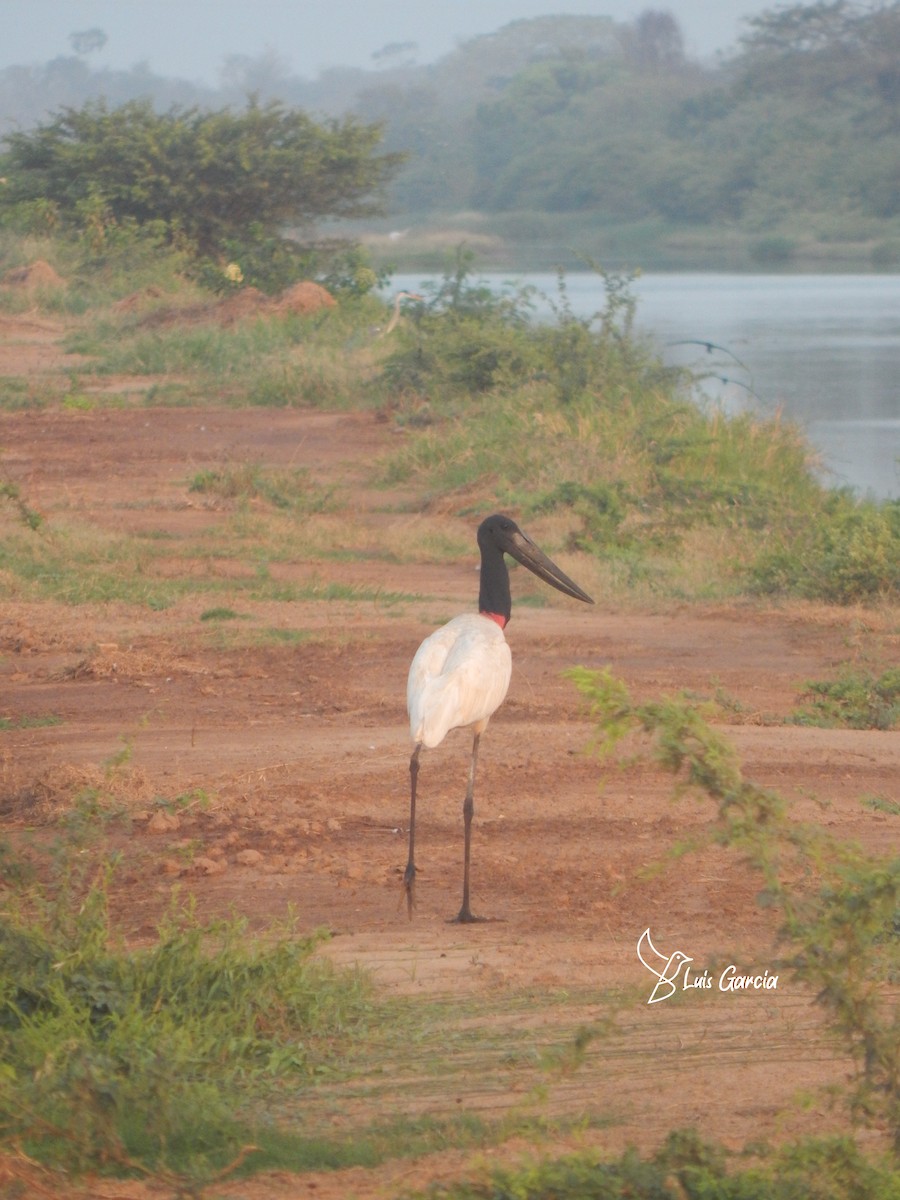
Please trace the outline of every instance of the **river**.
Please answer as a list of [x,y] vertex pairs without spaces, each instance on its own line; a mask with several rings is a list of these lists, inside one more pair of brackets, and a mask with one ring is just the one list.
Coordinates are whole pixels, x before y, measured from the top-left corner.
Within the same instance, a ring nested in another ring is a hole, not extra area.
[[[749,409],[764,415],[782,414],[801,425],[821,458],[821,478],[831,486],[852,486],[858,493],[879,499],[900,498],[900,275],[754,275],[699,273],[650,274],[640,275],[630,287],[637,300],[635,328],[653,338],[667,363],[686,365],[705,376],[700,387],[703,397],[731,412]],[[511,285],[530,285],[537,289],[535,317],[548,320],[558,296],[555,274],[486,274],[476,278],[498,292]],[[584,318],[604,307],[603,280],[595,273],[573,272],[564,277],[573,313]],[[406,274],[393,277],[391,289],[420,290],[439,281],[437,276]]]

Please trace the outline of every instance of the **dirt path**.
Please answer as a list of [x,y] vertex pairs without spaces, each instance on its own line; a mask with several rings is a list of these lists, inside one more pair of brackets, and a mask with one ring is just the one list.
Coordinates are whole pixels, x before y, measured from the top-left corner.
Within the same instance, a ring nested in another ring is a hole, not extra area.
[[[156,575],[186,570],[180,548],[221,523],[224,512],[188,491],[191,476],[212,464],[247,462],[306,468],[317,482],[340,487],[352,506],[316,527],[327,532],[349,518],[366,531],[370,555],[293,557],[270,568],[286,581],[319,580],[422,597],[408,602],[238,599],[245,629],[304,631],[304,640],[243,637],[219,646],[200,618],[209,601],[190,595],[162,611],[116,601],[75,606],[21,598],[14,582],[0,618],[0,713],[18,726],[0,734],[0,803],[7,831],[43,830],[73,779],[89,779],[127,742],[130,833],[115,825],[108,836],[126,855],[115,889],[120,920],[131,937],[149,937],[175,885],[195,893],[202,913],[238,911],[260,928],[294,908],[303,926],[334,931],[326,952],[339,962],[363,964],[386,992],[426,997],[571,994],[571,1002],[542,1008],[532,1045],[548,1046],[601,1016],[600,997],[610,989],[631,989],[619,1013],[620,1035],[591,1044],[582,1069],[550,1077],[544,1101],[548,1113],[600,1112],[608,1123],[583,1135],[580,1144],[655,1147],[670,1128],[692,1124],[729,1144],[843,1127],[820,1090],[846,1074],[849,1065],[824,1032],[807,997],[783,979],[773,992],[688,994],[668,1005],[646,1005],[653,979],[637,959],[635,943],[646,927],[666,954],[680,948],[716,976],[728,962],[761,972],[773,961],[771,918],[756,903],[757,880],[735,856],[711,848],[648,877],[643,870],[708,821],[711,810],[698,800],[671,801],[671,782],[645,765],[603,771],[584,751],[590,732],[564,668],[610,665],[639,697],[685,688],[734,701],[730,729],[749,776],[791,800],[799,817],[823,822],[836,834],[878,847],[897,843],[897,819],[864,806],[863,797],[898,798],[900,735],[801,728],[773,723],[794,709],[803,680],[830,677],[839,664],[876,648],[885,666],[900,659],[897,636],[884,616],[827,609],[669,608],[659,612],[587,610],[556,596],[547,608],[516,607],[509,633],[515,665],[510,695],[483,741],[474,845],[473,907],[494,920],[466,929],[445,923],[458,906],[468,734],[456,733],[422,761],[418,907],[411,923],[401,903],[400,875],[406,852],[408,752],[403,691],[408,661],[429,628],[473,603],[475,555],[460,564],[398,563],[378,552],[419,518],[367,487],[367,466],[399,436],[370,416],[265,410],[100,409],[72,412],[55,407],[0,414],[2,472],[48,520],[43,537],[64,537],[72,523],[111,535],[148,534],[173,546],[173,559],[153,558]],[[452,1152],[368,1171],[270,1179],[219,1190],[237,1196],[376,1196],[447,1177],[472,1164],[471,1155]],[[387,1112],[500,1112],[524,1100],[517,1070],[458,1063],[452,1079],[423,1078],[381,1097]],[[17,327],[8,318],[0,326],[0,371],[64,370],[51,323]],[[466,539],[473,522],[446,516],[446,533]],[[522,1039],[512,1015],[496,1019],[504,1037]],[[163,818],[156,797],[188,797]],[[220,570],[253,571],[253,564],[229,561]],[[207,806],[190,800],[200,789],[215,800]],[[21,727],[52,714],[60,723]]]

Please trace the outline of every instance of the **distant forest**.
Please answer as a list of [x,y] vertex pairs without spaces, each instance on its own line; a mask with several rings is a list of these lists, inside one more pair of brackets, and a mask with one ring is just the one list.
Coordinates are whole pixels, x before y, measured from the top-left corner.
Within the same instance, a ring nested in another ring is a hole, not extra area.
[[601,17],[550,16],[513,22],[492,34],[473,39],[433,64],[417,65],[412,44],[389,45],[373,57],[373,69],[331,68],[312,81],[295,76],[275,53],[226,60],[216,89],[153,75],[145,65],[124,72],[92,68],[92,53],[106,40],[99,30],[72,35],[73,54],[42,65],[12,67],[0,72],[0,131],[31,128],[53,113],[102,95],[113,105],[148,96],[157,108],[242,106],[251,94],[329,117],[351,112],[384,124],[384,149],[409,156],[391,189],[387,229],[454,223],[516,241],[577,237],[589,229],[600,242],[714,253],[735,240],[759,262],[788,262],[800,253],[827,258],[864,253],[868,265],[890,267],[900,263],[900,0],[885,4],[824,0],[813,4],[780,6],[748,20],[736,52],[714,63],[693,62],[685,53],[681,28],[668,12],[649,9],[628,24]]

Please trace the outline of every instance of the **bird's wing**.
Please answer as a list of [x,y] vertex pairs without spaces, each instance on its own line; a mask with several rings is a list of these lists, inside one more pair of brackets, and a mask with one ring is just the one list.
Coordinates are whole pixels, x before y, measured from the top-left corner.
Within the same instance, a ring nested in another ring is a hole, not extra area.
[[649,927],[641,934],[637,944],[637,954],[640,960],[651,972],[656,973],[656,968],[651,965],[644,956],[641,950],[648,951],[661,963],[666,964],[669,960],[668,956],[663,955],[654,947],[650,938],[650,932]]
[[452,728],[484,725],[506,696],[511,675],[511,655],[502,632],[495,623],[475,613],[453,619],[425,640],[419,648],[410,668],[407,692],[412,740],[429,748],[437,746]]

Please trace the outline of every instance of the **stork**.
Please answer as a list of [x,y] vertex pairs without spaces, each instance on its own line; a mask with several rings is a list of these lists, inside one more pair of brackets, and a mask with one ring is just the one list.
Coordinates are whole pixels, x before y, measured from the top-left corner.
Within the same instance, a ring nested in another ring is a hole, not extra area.
[[438,746],[452,728],[472,728],[473,739],[467,789],[464,802],[464,865],[462,903],[456,922],[469,923],[481,920],[470,911],[470,859],[475,777],[480,738],[491,717],[505,698],[511,677],[511,653],[503,632],[512,615],[509,575],[503,554],[507,553],[540,578],[569,596],[591,604],[593,600],[552,562],[511,518],[497,513],[481,522],[476,536],[481,555],[479,612],[456,616],[424,640],[415,655],[408,675],[407,698],[411,735],[414,747],[410,761],[410,810],[408,862],[403,876],[410,919],[414,905],[415,864],[414,855],[417,782],[421,750]]

